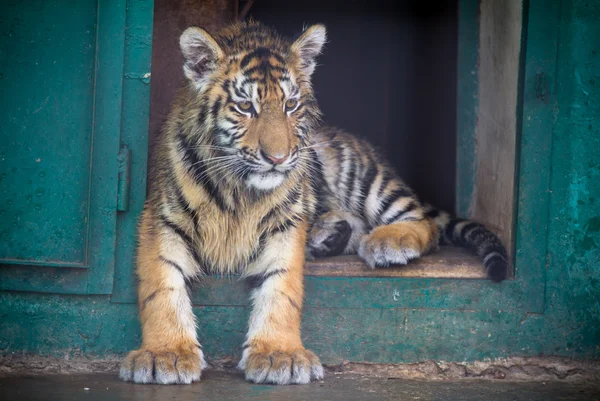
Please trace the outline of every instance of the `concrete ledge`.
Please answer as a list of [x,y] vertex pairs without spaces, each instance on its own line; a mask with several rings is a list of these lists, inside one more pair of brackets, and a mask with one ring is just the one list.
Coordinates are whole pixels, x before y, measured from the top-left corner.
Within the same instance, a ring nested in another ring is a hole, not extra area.
[[[417,363],[401,364],[346,363],[326,367],[326,379],[341,375],[357,375],[376,378],[429,380],[438,381],[480,379],[511,381],[531,381],[535,382],[554,381],[585,382],[600,383],[600,361],[584,361],[553,357],[533,357],[527,358],[516,357],[512,358],[463,363],[436,361],[426,361]],[[93,373],[106,373],[117,374],[121,357],[117,356],[99,359],[83,356],[67,358],[57,358],[26,354],[11,354],[0,356],[0,377],[60,374]],[[208,371],[235,372],[237,361],[232,358],[209,361],[210,366]]]

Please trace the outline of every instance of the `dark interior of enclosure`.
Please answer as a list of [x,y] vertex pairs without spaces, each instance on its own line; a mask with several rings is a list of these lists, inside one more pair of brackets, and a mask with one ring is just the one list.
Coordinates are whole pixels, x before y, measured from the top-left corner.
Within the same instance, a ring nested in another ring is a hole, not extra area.
[[[328,30],[328,41],[314,76],[313,85],[326,122],[366,137],[381,148],[403,177],[417,192],[421,198],[447,210],[454,210],[455,195],[457,50],[458,2],[454,0],[439,0],[435,2],[409,1],[358,0],[345,2],[325,0],[255,0],[247,16],[271,26],[284,35],[292,37],[301,32],[303,26],[313,23],[324,23]],[[156,134],[167,113],[174,89],[181,81],[181,69],[177,38],[186,26],[199,25],[213,30],[234,18],[237,5],[222,1],[156,0],[155,15],[152,84],[151,135]],[[239,9],[243,9],[246,2],[240,2]]]

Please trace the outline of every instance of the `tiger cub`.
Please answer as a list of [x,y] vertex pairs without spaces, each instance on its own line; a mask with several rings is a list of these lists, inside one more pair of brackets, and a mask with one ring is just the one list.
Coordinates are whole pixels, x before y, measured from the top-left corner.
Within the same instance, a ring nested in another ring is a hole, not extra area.
[[303,300],[303,265],[306,257],[358,252],[371,268],[404,263],[436,248],[440,241],[472,247],[482,256],[490,277],[499,282],[507,273],[506,253],[497,238],[479,224],[450,219],[448,215],[423,205],[368,144],[331,128],[319,127],[320,114],[310,82],[316,59],[327,37],[323,25],[312,25],[292,43],[257,22],[231,24],[213,36],[199,28],[188,28],[179,39],[188,83],[179,94],[156,147],[157,155],[150,174],[150,192],[140,221],[137,260],[139,311],[142,328],[142,346],[129,354],[121,365],[120,378],[138,383],[190,383],[199,380],[205,365],[187,285],[209,273],[239,274],[249,280],[252,309],[240,363],[247,380],[257,383],[293,384],[322,379],[324,375],[319,358],[301,344],[300,323]]

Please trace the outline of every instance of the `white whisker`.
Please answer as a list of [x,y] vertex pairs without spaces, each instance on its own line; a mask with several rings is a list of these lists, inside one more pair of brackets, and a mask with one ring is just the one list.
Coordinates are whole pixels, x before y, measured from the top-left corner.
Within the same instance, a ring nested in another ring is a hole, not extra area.
[[332,139],[334,140],[325,141],[316,143],[306,146],[298,148],[298,150],[310,149],[311,148],[330,143],[340,141],[339,139]]

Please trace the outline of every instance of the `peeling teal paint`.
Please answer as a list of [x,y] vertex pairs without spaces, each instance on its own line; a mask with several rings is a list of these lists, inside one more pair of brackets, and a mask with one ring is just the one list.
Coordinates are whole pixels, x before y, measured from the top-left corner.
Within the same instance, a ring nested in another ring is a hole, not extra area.
[[151,74],[152,73],[149,72],[145,73],[125,73],[124,75],[125,79],[134,79],[139,80],[145,84],[150,84],[151,80]]

